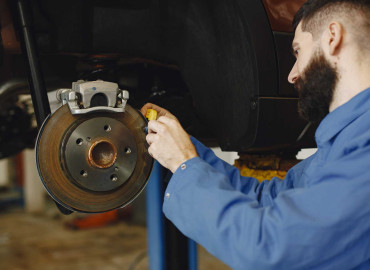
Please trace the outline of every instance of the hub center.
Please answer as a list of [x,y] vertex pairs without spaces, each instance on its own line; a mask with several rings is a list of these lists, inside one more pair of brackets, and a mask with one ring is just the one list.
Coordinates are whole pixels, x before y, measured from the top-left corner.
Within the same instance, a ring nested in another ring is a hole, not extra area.
[[115,162],[117,158],[117,150],[115,146],[110,142],[108,140],[100,139],[93,143],[89,149],[88,154],[88,159],[91,165],[98,168],[108,168],[112,166]]

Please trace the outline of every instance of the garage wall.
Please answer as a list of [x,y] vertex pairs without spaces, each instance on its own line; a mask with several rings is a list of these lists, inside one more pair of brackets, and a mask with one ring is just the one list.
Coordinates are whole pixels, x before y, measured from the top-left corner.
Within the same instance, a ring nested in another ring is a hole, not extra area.
[[0,161],[0,187],[8,186],[9,182],[9,174],[8,165],[8,161],[7,159],[3,159],[1,160]]
[[217,147],[213,148],[210,148],[213,150],[217,157],[221,158],[222,159],[232,165],[234,165],[235,162],[234,161],[239,158],[239,156],[237,152],[225,152],[221,151],[221,148]]

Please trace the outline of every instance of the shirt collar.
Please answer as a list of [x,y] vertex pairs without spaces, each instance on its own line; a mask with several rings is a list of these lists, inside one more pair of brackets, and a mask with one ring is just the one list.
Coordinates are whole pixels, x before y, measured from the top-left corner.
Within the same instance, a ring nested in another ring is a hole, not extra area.
[[342,130],[349,124],[356,119],[361,115],[370,109],[370,88],[368,88],[361,92],[344,104],[340,106],[326,116],[322,121],[316,131],[315,138],[318,146],[322,145],[326,142],[330,140]]

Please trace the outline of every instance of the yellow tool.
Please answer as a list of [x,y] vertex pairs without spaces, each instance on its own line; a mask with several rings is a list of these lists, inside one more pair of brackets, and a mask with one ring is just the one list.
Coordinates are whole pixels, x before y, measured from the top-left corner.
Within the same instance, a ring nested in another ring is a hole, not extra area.
[[[157,111],[153,109],[148,109],[146,115],[147,116],[145,116],[148,121],[152,120],[156,120],[157,118]],[[144,130],[147,135],[148,132],[148,127],[146,126]]]
[[146,118],[150,121],[151,120],[156,120],[157,118],[157,111],[153,109],[148,109],[146,114]]

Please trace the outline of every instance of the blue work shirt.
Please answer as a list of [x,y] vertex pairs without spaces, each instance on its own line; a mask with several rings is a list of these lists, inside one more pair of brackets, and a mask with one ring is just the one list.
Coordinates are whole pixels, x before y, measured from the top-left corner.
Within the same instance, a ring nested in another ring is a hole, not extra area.
[[285,180],[277,178],[259,183],[255,178],[242,177],[239,170],[216,157],[214,153],[194,138],[190,138],[195,146],[199,156],[187,161],[179,167],[173,175],[165,192],[163,210],[166,216],[187,236],[193,239],[234,269],[370,269],[370,87],[326,116],[316,131],[315,137],[318,148],[317,152],[288,171]]

